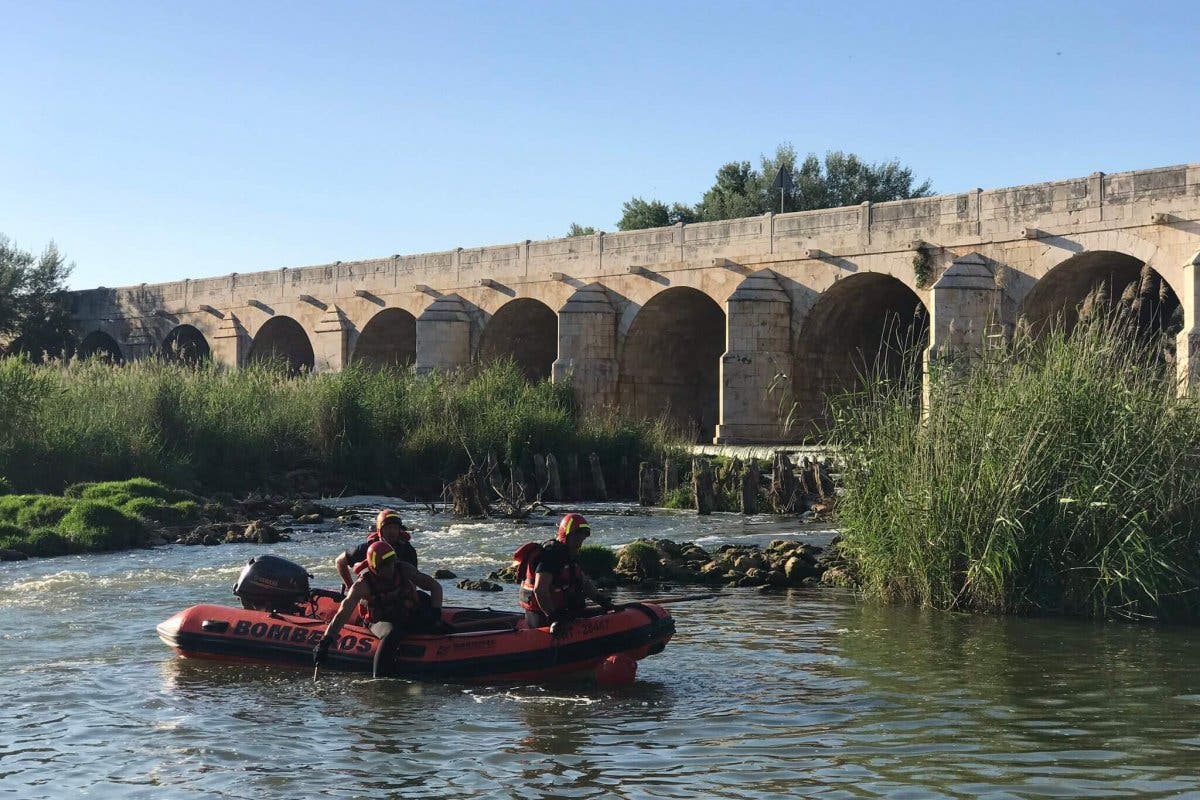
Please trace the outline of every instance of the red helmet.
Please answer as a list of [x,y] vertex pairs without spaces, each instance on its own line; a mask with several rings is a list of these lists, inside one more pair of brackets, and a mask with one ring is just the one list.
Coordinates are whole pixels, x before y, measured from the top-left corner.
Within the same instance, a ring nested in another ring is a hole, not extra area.
[[398,512],[391,509],[383,509],[378,514],[375,521],[375,531],[381,532],[385,525],[394,523],[400,527],[400,535],[405,541],[409,541],[411,537],[407,529],[404,525]]
[[377,541],[370,544],[367,550],[366,557],[366,564],[368,569],[372,572],[378,574],[384,562],[396,556],[396,552],[391,545],[383,541]]
[[580,514],[576,513],[569,513],[562,518],[557,529],[556,537],[557,541],[565,543],[569,535],[581,532],[584,537],[590,535],[590,526],[586,519]]

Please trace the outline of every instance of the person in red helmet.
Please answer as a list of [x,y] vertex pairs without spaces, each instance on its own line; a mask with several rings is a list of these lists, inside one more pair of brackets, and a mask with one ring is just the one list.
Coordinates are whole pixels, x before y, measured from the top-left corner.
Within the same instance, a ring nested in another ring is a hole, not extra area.
[[530,627],[543,627],[557,623],[567,623],[583,611],[587,599],[591,599],[609,612],[614,608],[612,601],[598,590],[578,565],[576,558],[585,540],[590,534],[590,526],[582,514],[570,513],[563,517],[558,527],[555,539],[541,544],[529,543],[518,550],[514,557],[518,563],[519,603],[525,611],[527,623]]
[[411,543],[411,532],[403,525],[400,515],[392,509],[383,509],[377,515],[374,528],[364,542],[339,554],[335,560],[335,565],[343,583],[344,590],[348,590],[356,579],[352,568],[365,560],[368,547],[376,541],[386,542],[395,550],[399,560],[412,568],[409,572],[412,581],[421,590],[418,599],[429,604],[440,612],[443,593],[440,583],[431,576],[417,570],[418,560],[417,554]]
[[375,541],[368,546],[365,559],[354,567],[356,578],[314,650],[314,664],[319,665],[324,662],[342,627],[357,609],[371,632],[381,640],[376,652],[375,672],[376,676],[390,634],[398,629],[406,633],[442,631],[440,595],[436,610],[421,601],[413,577],[416,572],[407,562],[400,561],[394,548],[385,541]]

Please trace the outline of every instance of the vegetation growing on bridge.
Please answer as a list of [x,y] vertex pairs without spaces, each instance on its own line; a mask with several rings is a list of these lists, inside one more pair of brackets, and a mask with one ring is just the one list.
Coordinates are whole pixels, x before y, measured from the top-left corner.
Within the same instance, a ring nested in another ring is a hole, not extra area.
[[845,530],[842,545],[868,595],[942,608],[1001,613],[1059,612],[1100,617],[1176,619],[1200,616],[1200,411],[1194,398],[1178,398],[1172,375],[1154,342],[1117,324],[1095,319],[1080,324],[1069,337],[1057,331],[1037,340],[1022,335],[1005,354],[989,356],[966,376],[942,369],[931,380],[932,405],[925,423],[914,411],[912,394],[884,381],[869,382],[864,392],[839,401],[836,435],[847,460],[840,514]]
[[473,373],[415,375],[405,370],[351,368],[339,373],[291,378],[281,365],[257,365],[230,371],[205,362],[196,368],[149,359],[118,367],[96,360],[36,365],[20,358],[0,359],[0,471],[17,491],[58,491],[75,482],[146,477],[202,491],[288,488],[287,474],[310,470],[326,489],[390,492],[435,499],[447,483],[490,453],[501,461],[520,461],[537,453],[554,453],[562,465],[596,451],[612,482],[630,480],[615,474],[623,459],[633,474],[640,459],[658,458],[671,443],[662,425],[576,410],[569,386],[527,381],[512,362],[497,363]]

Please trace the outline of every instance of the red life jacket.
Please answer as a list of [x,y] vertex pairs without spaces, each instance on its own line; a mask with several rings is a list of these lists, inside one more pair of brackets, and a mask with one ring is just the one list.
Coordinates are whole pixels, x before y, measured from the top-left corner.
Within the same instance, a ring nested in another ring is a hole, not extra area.
[[369,591],[368,598],[359,605],[360,613],[366,625],[381,621],[387,621],[399,625],[407,623],[417,605],[417,599],[415,587],[404,575],[398,564],[395,569],[393,579],[389,582],[373,572],[368,567],[365,561],[354,566],[358,581],[365,582]]
[[[553,540],[543,543],[526,543],[513,555],[517,565],[517,579],[520,583],[518,595],[519,605],[525,610],[545,614],[563,610],[581,610],[586,602],[583,590],[583,574],[581,568],[570,556],[565,544]],[[552,576],[551,595],[554,599],[553,608],[543,610],[535,594],[534,589],[537,568],[544,555],[554,548],[562,548],[564,566]]]
[[[414,568],[418,567],[417,553],[410,543],[411,537],[407,531],[403,531],[399,541],[392,546],[401,560],[411,564]],[[372,530],[369,534],[366,540],[366,546],[378,541],[384,541],[380,532],[376,530]]]

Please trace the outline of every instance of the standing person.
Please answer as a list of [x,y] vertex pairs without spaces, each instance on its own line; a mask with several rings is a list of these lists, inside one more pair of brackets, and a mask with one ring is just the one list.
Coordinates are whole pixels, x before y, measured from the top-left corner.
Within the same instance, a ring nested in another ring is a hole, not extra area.
[[514,556],[518,564],[517,578],[520,583],[518,598],[520,606],[525,610],[528,627],[543,627],[557,623],[568,623],[582,612],[588,599],[592,599],[608,612],[614,609],[612,601],[598,590],[578,565],[576,558],[585,540],[590,534],[590,526],[582,514],[568,513],[560,522],[554,540],[539,544],[530,542],[522,546]]
[[377,676],[389,635],[398,629],[403,633],[434,633],[442,631],[440,585],[434,607],[419,600],[414,577],[419,574],[409,563],[400,561],[394,548],[385,541],[375,541],[368,546],[365,559],[355,567],[356,578],[314,650],[314,663],[319,666],[324,662],[342,627],[356,610],[360,612],[368,629],[381,640],[376,651],[374,672]]

